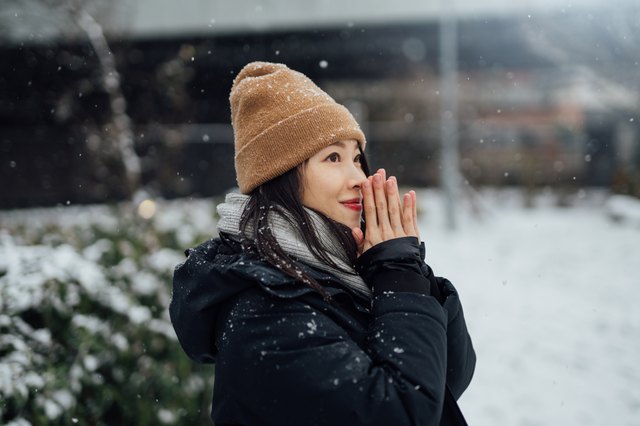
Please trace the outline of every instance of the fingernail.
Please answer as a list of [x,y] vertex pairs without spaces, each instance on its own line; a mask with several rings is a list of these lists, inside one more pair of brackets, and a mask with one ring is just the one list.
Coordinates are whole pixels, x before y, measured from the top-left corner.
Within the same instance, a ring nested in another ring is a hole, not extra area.
[[376,173],[374,176],[374,181],[377,183],[379,183],[381,179],[381,176],[380,175]]

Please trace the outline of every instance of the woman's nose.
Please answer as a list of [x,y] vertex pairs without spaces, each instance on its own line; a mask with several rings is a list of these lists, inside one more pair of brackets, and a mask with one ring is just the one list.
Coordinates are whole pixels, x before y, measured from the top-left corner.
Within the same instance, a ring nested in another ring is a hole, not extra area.
[[348,180],[348,184],[349,188],[361,188],[362,184],[366,179],[367,178],[365,174],[360,168],[354,167],[351,172]]

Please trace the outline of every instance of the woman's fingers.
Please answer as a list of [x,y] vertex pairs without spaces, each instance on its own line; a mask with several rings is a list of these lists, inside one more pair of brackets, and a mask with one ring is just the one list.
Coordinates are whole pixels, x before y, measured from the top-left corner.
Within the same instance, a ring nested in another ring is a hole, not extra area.
[[383,239],[389,239],[391,232],[391,228],[385,191],[385,183],[380,174],[376,173],[373,177],[373,193],[375,198],[375,202],[378,224]]
[[405,232],[408,236],[416,236],[419,240],[419,234],[417,222],[417,201],[415,191],[411,191],[405,194],[403,198],[403,205],[402,222],[403,228]]
[[403,203],[402,224],[404,231],[407,236],[414,236],[415,230],[413,223],[413,199],[410,193],[406,193],[403,197]]
[[403,236],[404,232],[401,216],[402,212],[402,207],[400,201],[396,178],[392,176],[386,181],[386,189],[388,212],[391,227],[395,236]]
[[379,234],[378,221],[377,217],[375,199],[373,191],[373,186],[372,177],[370,177],[364,181],[361,188],[363,199],[363,204],[366,226],[366,240],[371,242],[379,240]]
[[358,248],[358,255],[379,243],[394,238],[406,236],[414,236],[419,238],[417,222],[417,205],[415,192],[411,191],[403,196],[401,201],[397,183],[397,179],[393,176],[386,180],[386,173],[384,169],[379,169],[377,173],[369,177],[363,183],[361,187],[365,220],[367,224],[366,234],[359,228],[353,228],[352,233]]
[[377,218],[375,204],[375,199],[373,193],[372,182],[372,178],[370,177],[362,183],[362,188],[361,188],[363,199],[363,207],[365,218],[367,224],[367,228],[377,226]]
[[410,192],[412,199],[412,209],[413,221],[415,236],[420,240],[419,233],[417,217],[417,197],[416,192],[412,190]]

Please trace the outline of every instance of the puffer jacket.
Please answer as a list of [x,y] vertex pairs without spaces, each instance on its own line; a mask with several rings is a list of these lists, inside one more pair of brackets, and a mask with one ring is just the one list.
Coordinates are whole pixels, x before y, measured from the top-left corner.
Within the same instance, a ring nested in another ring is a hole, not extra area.
[[216,425],[332,425],[466,425],[456,402],[471,381],[476,359],[457,292],[448,280],[435,276],[424,262],[424,247],[413,236],[390,240],[368,249],[357,261],[357,270],[373,291],[373,303],[351,292],[335,276],[308,266],[304,269],[331,294],[331,301],[325,301],[321,295],[265,262],[243,253],[239,245],[222,235],[186,252],[187,260],[176,267],[170,316],[178,338],[187,355],[195,361],[215,364],[215,380],[211,417]]

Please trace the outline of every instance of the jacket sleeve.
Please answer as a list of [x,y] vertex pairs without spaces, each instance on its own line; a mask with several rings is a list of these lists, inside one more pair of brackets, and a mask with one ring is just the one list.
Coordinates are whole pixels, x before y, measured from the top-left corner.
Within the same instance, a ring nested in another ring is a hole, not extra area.
[[447,383],[455,399],[458,399],[466,389],[471,381],[475,370],[476,356],[471,339],[468,333],[461,303],[457,292],[451,283],[444,278],[438,277],[434,277],[438,284],[443,291],[447,295],[443,305],[447,313]]
[[[346,331],[321,310],[315,308],[300,299],[282,299],[268,297],[257,289],[246,291],[229,306],[217,334],[219,353],[216,382],[237,383],[225,392],[237,393],[230,398],[220,398],[219,404],[249,400],[253,403],[234,411],[243,413],[245,419],[229,419],[239,423],[254,424],[295,424],[322,425],[349,424],[388,425],[439,425],[445,393],[447,337],[446,312],[436,299],[425,293],[428,282],[417,269],[411,272],[394,263],[393,267],[405,281],[413,274],[415,288],[422,288],[423,292],[391,292],[380,288],[375,291],[372,309],[372,320],[363,348],[355,343]],[[393,281],[394,274],[382,265],[377,270]],[[214,401],[213,413],[225,410]]]
[[429,294],[436,298],[444,308],[447,315],[447,384],[454,398],[458,399],[468,386],[473,376],[476,360],[475,352],[467,328],[459,296],[454,286],[446,279],[434,276],[431,268],[424,262],[425,254],[425,246],[413,237],[406,237],[391,240],[373,247],[363,254],[356,264],[363,278],[372,285],[375,294],[387,291]]
[[[435,276],[429,266],[423,260],[421,267],[423,275],[428,278],[431,284],[432,293],[436,293],[438,299],[447,312],[447,383],[455,399],[459,398],[468,386],[474,374],[476,362],[476,356],[468,330],[458,292],[450,281],[444,278]],[[420,258],[425,259],[425,245],[421,242],[420,249]]]

